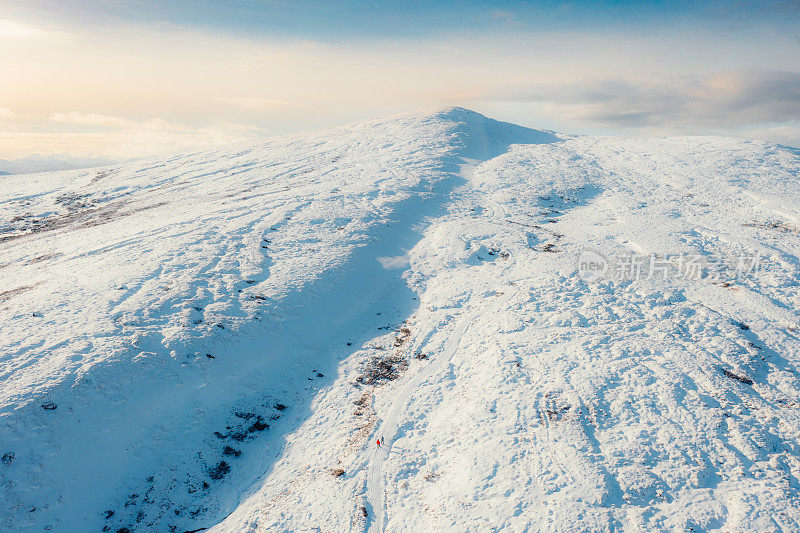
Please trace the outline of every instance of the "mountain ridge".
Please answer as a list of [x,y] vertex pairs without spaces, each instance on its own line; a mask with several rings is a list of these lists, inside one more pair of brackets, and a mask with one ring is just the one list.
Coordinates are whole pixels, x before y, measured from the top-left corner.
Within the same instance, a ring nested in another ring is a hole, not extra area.
[[[4,253],[2,390],[0,408],[4,427],[3,498],[11,504],[0,515],[0,525],[21,530],[150,529],[291,530],[336,524],[338,529],[505,528],[561,529],[775,527],[790,528],[800,520],[790,504],[798,498],[800,414],[792,400],[798,390],[796,289],[800,203],[797,153],[775,145],[716,138],[638,139],[563,135],[499,122],[463,108],[445,108],[157,160],[14,180],[0,202],[0,245]],[[587,279],[579,269],[579,256],[591,249],[611,263],[630,257],[763,254],[758,276],[717,280],[684,276]]]

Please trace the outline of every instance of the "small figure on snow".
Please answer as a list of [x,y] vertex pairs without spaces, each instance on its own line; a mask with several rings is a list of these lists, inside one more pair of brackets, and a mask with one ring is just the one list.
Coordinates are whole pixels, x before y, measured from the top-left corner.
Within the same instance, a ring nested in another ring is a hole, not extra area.
[[381,444],[381,439],[377,439],[376,442],[377,447],[380,448]]
[[384,438],[382,435],[380,439],[380,444],[383,445],[385,444]]

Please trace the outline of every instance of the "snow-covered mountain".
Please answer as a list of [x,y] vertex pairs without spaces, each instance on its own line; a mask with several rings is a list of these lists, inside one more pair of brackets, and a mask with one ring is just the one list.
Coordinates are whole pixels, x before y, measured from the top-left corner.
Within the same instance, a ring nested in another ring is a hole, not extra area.
[[29,156],[10,160],[4,159],[0,159],[0,176],[40,172],[77,169],[102,166],[111,164],[114,162],[108,158],[88,157],[84,158],[76,157],[71,157],[65,154],[58,154],[50,156],[44,156],[40,154],[36,154]]
[[637,530],[797,530],[800,526],[800,180],[800,150],[759,142],[709,137],[650,139],[575,136],[526,129],[458,108],[432,113],[408,115],[175,157],[107,168],[0,178],[0,530],[27,531],[330,531]]

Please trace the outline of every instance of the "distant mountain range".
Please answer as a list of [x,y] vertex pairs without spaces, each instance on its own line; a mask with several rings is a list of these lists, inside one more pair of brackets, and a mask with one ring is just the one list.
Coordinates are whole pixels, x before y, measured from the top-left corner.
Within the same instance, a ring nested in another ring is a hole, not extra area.
[[8,175],[38,172],[59,171],[108,165],[114,163],[115,160],[104,158],[96,158],[92,157],[80,158],[73,157],[65,154],[58,154],[50,156],[46,156],[39,154],[32,155],[15,159],[0,159],[0,175]]

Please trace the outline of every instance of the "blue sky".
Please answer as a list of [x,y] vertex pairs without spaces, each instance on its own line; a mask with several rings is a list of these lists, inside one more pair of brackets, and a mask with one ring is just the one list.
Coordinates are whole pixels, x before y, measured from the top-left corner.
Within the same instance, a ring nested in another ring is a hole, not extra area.
[[214,145],[236,140],[338,124],[385,114],[457,104],[518,123],[570,132],[645,135],[718,134],[751,137],[797,145],[800,139],[800,1],[714,2],[501,2],[497,1],[403,2],[236,0],[158,0],[0,0],[0,72],[9,73],[0,87],[0,160],[37,153],[126,158]]
[[743,28],[755,25],[791,29],[800,16],[800,3],[785,0],[729,1],[561,1],[551,0],[529,1],[418,1],[392,2],[343,0],[335,1],[292,0],[172,0],[167,2],[155,0],[72,0],[65,2],[27,0],[23,2],[3,2],[6,12],[23,16],[57,16],[77,24],[168,24],[254,36],[272,36],[330,40],[391,37],[414,38],[473,32],[507,31],[510,27],[518,31],[532,31],[617,29],[643,31],[670,25],[691,29],[708,28]]

